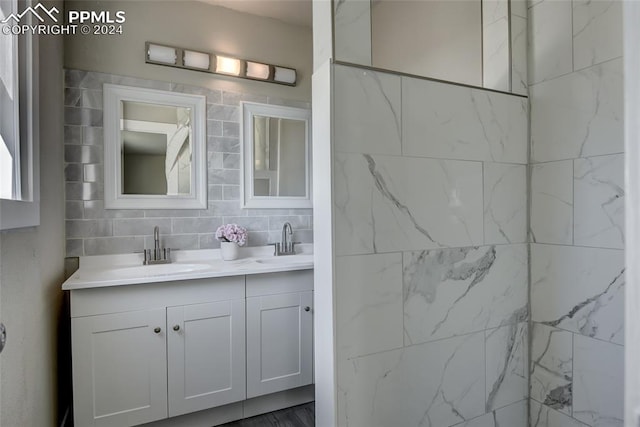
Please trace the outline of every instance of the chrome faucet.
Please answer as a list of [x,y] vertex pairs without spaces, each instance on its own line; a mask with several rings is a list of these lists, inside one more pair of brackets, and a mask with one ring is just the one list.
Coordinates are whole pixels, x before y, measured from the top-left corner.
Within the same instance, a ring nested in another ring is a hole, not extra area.
[[159,227],[155,226],[153,231],[154,241],[154,249],[144,249],[143,253],[144,255],[143,265],[158,264],[164,264],[171,263],[171,248],[161,248],[160,243],[160,234]]
[[[291,225],[289,222],[285,222],[283,225],[281,241],[281,246],[286,252],[289,248],[289,241],[291,238],[293,233]],[[289,240],[288,236],[290,236]]]
[[158,255],[157,255],[160,251],[159,229],[159,226],[155,226],[154,229],[154,251],[156,255],[155,254],[156,259]]
[[293,242],[291,241],[293,234],[292,225],[288,222],[283,223],[281,242],[275,243],[270,243],[270,245],[274,245],[274,256],[289,255],[295,255],[295,245],[300,242]]

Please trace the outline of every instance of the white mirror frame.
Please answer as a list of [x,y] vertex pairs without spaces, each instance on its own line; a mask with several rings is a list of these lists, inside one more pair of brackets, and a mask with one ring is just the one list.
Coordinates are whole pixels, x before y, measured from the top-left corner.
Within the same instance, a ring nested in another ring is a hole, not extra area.
[[[105,180],[104,187],[105,209],[207,209],[207,170],[206,147],[206,97],[198,95],[191,95],[150,89],[108,84],[104,84],[104,170]],[[147,103],[189,108],[191,112],[192,146],[191,191],[189,195],[134,195],[122,193],[121,156],[122,144],[120,110],[122,101],[127,101]]]
[[[242,144],[241,161],[243,168],[240,185],[242,208],[278,208],[282,209],[297,208],[312,208],[312,186],[311,179],[312,175],[311,148],[311,110],[307,109],[265,104],[246,102],[241,102],[242,116],[241,136]],[[254,135],[253,128],[254,116],[263,116],[290,119],[304,121],[306,140],[305,155],[306,195],[297,197],[275,196],[254,196]]]

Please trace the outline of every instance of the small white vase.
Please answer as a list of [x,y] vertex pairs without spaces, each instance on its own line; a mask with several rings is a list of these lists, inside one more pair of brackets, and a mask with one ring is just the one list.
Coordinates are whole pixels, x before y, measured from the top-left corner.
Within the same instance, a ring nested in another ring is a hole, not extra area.
[[226,261],[234,260],[238,258],[239,254],[239,247],[237,243],[233,242],[220,242],[220,248],[221,258]]

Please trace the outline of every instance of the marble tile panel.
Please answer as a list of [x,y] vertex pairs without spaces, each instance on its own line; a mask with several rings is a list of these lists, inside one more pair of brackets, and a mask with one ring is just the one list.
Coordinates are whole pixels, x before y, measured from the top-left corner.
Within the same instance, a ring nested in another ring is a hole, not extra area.
[[623,427],[624,408],[624,347],[581,336],[574,336],[574,384],[573,417],[593,427]]
[[490,412],[466,422],[457,425],[454,427],[528,427],[527,412],[527,403],[526,399]]
[[488,412],[528,398],[528,324],[523,322],[516,324],[508,325],[495,329],[485,331],[486,395],[486,401],[485,410]]
[[623,80],[622,59],[617,59],[530,87],[531,106],[531,153],[533,162],[540,162],[620,153],[624,152],[623,121]]
[[573,394],[572,357],[573,352],[572,343],[573,334],[569,332],[534,322],[532,330],[531,351],[530,398],[570,416],[571,412]]
[[624,209],[624,154],[574,160],[574,241],[576,245],[624,249],[625,238]]
[[531,197],[530,220],[530,233],[532,242],[562,244],[572,245],[573,241],[573,161],[560,161],[533,165],[531,172]]
[[521,165],[490,163],[484,163],[483,167],[484,189],[484,244],[520,243],[526,242],[527,234],[527,192],[526,165]]
[[624,343],[624,289],[625,281],[624,252],[619,250],[548,245],[531,245],[531,308],[533,321],[560,328],[591,337],[620,344]]
[[527,249],[525,244],[430,250],[405,253],[403,261],[404,277],[404,315],[405,345],[415,344],[526,321],[528,317],[527,300]]
[[403,155],[468,160],[476,160],[527,164],[527,127],[528,107],[527,100],[521,97],[437,82],[403,77],[402,97]]
[[530,64],[529,84],[535,84],[573,71],[572,50],[572,10],[570,1],[543,0],[529,9],[530,41],[530,53],[533,60]]
[[337,153],[335,161],[335,171],[336,253],[341,255],[389,252],[450,246],[465,246],[481,244],[483,240],[482,199],[482,169],[480,163],[468,162]]
[[484,333],[474,334],[367,356],[338,364],[338,426],[367,426],[371,427],[402,426],[451,426],[478,416],[484,412]]
[[622,27],[622,2],[617,0],[573,0],[573,45],[574,67],[577,70],[622,56],[623,52]]
[[527,19],[513,14],[513,3],[524,3],[524,0],[519,0],[512,3],[511,32],[511,92],[522,95],[528,95],[528,83],[527,36]]
[[509,33],[508,0],[486,0],[482,2],[482,12],[483,24],[482,28],[483,80],[483,87],[504,91],[510,91],[510,79],[509,66],[510,62],[509,41]]
[[367,1],[355,0],[339,0],[333,2],[334,10],[334,38],[335,58],[342,61],[364,65],[372,65],[371,50],[371,3]]
[[554,410],[531,399],[530,402],[530,420],[529,427],[586,427],[586,425],[581,423],[565,414]]
[[402,253],[339,257],[336,260],[336,318],[337,354],[340,359],[355,357],[387,350],[401,348],[403,344],[402,274]]
[[400,76],[351,67],[338,65],[334,67],[334,92],[335,96],[334,105],[334,130],[335,146],[337,151],[374,154],[387,154],[398,155],[402,154],[401,139],[401,80]]

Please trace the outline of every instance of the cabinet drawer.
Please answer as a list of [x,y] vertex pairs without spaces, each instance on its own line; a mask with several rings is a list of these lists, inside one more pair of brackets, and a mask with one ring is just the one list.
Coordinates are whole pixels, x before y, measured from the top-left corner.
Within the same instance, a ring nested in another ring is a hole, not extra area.
[[246,296],[249,297],[287,293],[306,291],[313,291],[313,270],[299,270],[283,272],[254,275],[250,275],[246,276]]

